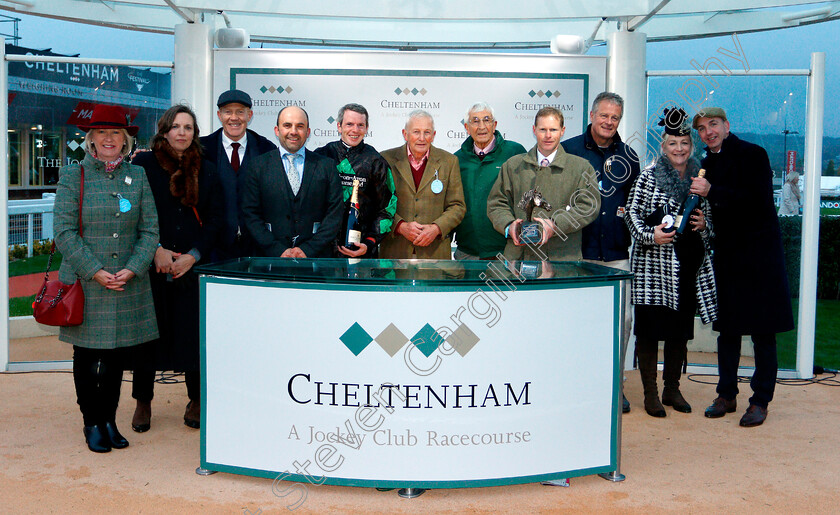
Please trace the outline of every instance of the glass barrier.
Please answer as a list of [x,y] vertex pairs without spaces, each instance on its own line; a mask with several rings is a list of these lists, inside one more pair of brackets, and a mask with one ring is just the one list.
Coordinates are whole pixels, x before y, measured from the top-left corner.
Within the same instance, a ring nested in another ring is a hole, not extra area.
[[571,283],[585,281],[630,279],[631,274],[622,270],[583,262],[453,260],[431,260],[413,259],[401,260],[379,259],[309,259],[252,257],[235,259],[196,267],[196,271],[201,274],[251,279],[287,281],[307,283],[401,286],[425,285],[479,288],[489,288],[488,283],[514,285],[516,289],[549,284]]
[[[650,163],[658,156],[663,130],[658,124],[664,110],[672,106],[683,107],[691,116],[699,110],[710,107],[721,107],[725,109],[732,133],[745,140],[761,146],[767,151],[773,173],[774,201],[779,212],[782,203],[785,179],[790,175],[799,177],[796,187],[801,193],[803,185],[806,113],[807,78],[802,76],[767,76],[659,77],[655,76],[648,79],[648,129],[645,135],[647,153],[643,162]],[[796,206],[791,215],[779,214],[785,259],[795,321],[798,309],[801,239],[801,210]],[[689,342],[689,351],[696,350],[692,355],[697,362],[717,364],[715,355],[716,349],[716,332],[711,331],[711,327],[703,327],[697,322],[694,342]],[[780,369],[794,369],[796,365],[796,330],[777,335],[779,365]],[[692,131],[696,157],[701,160],[705,155],[705,146],[696,131]],[[743,348],[744,358],[741,365],[751,365],[752,345],[747,343]],[[803,193],[797,200],[805,198]]]
[[[127,107],[132,118],[132,124],[140,127],[135,146],[146,147],[155,132],[158,118],[171,104],[171,69],[53,62],[16,62],[9,62],[8,129],[8,178],[9,222],[10,362],[68,360],[72,355],[72,346],[58,342],[56,336],[44,331],[46,327],[37,325],[29,316],[34,295],[42,283],[52,236],[52,202],[61,167],[84,159],[84,133],[76,126],[89,121],[94,104],[102,103]],[[6,44],[6,54],[58,55]],[[57,253],[52,269],[57,271],[60,257]]]

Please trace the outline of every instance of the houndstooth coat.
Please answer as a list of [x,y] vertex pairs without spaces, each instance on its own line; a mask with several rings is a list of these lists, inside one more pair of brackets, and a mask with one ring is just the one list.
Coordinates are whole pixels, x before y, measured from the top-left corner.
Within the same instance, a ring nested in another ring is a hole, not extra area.
[[[655,163],[644,169],[631,190],[628,200],[626,221],[633,239],[631,258],[631,266],[634,274],[631,291],[631,302],[635,305],[659,305],[678,310],[678,291],[679,263],[672,244],[657,245],[654,241],[654,226],[645,224],[645,219],[660,207],[667,205],[668,212],[677,213],[681,207],[681,203],[660,189],[657,185],[654,174]],[[697,273],[696,292],[699,312],[703,323],[709,323],[717,319],[717,299],[716,288],[712,266],[710,240],[712,236],[712,220],[708,203],[705,198],[700,198],[700,209],[706,217],[706,229],[701,232],[705,250],[704,259]]]
[[[136,345],[158,338],[158,332],[148,273],[158,242],[158,218],[153,196],[143,168],[123,162],[111,173],[106,173],[104,163],[87,155],[83,161],[85,174],[82,213],[83,236],[79,236],[79,204],[80,166],[75,164],[61,168],[55,201],[54,216],[55,244],[64,257],[59,272],[59,280],[69,284],[80,278],[85,296],[84,323],[78,326],[60,328],[60,340],[83,348],[108,349]],[[136,276],[125,284],[125,291],[108,290],[93,279],[94,274],[101,269],[113,274],[124,268],[133,271]],[[129,201],[132,207],[125,212],[120,209],[120,199]]]

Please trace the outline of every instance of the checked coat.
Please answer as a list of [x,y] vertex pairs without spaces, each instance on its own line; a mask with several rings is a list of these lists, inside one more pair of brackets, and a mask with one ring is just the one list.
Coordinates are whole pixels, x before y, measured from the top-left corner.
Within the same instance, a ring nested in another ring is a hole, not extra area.
[[[54,230],[56,247],[64,256],[59,272],[59,280],[70,285],[79,277],[85,294],[84,321],[80,326],[60,328],[60,340],[81,347],[95,349],[111,349],[136,345],[158,338],[158,331],[148,273],[159,238],[157,211],[152,193],[143,168],[123,162],[111,173],[106,173],[103,162],[86,155],[83,161],[85,175],[82,215],[83,236],[79,235],[79,209],[80,165],[61,167],[54,208]],[[126,268],[136,275],[125,284],[125,291],[108,290],[92,278],[100,269],[112,274]],[[129,201],[132,207],[123,213],[120,208],[120,199]]]
[[[631,264],[633,275],[631,293],[631,302],[635,305],[661,305],[677,311],[679,298],[678,291],[679,263],[672,243],[659,245],[654,242],[654,226],[645,223],[646,218],[659,208],[667,207],[668,213],[678,213],[682,207],[679,202],[658,188],[654,175],[654,164],[643,170],[630,192],[627,205],[626,219],[633,241]],[[699,208],[706,216],[706,229],[701,232],[705,250],[704,259],[697,273],[696,294],[700,315],[704,325],[717,319],[717,298],[715,281],[712,266],[710,240],[713,234],[712,219],[708,203],[705,199],[701,197]]]

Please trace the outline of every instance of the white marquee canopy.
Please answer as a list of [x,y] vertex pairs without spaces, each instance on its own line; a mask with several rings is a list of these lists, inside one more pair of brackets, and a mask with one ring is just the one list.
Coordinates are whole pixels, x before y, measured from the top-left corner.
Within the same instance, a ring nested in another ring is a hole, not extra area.
[[[271,0],[0,0],[0,9],[65,20],[133,30],[172,33],[177,23],[202,22],[224,26],[224,18],[216,13],[223,11],[233,27],[245,29],[255,42],[395,48],[504,48],[508,49],[548,47],[549,40],[559,33],[589,38],[595,30],[595,43],[604,42],[618,24],[631,31],[643,31],[651,42],[776,29],[840,19],[840,2],[820,2],[769,0],[708,0],[701,2],[690,0],[588,0],[545,0],[529,2],[512,2],[508,0],[399,2],[392,0],[369,0],[357,1],[311,0],[300,2]],[[599,27],[601,19],[608,21]]]
[[[584,51],[592,44],[607,43],[607,90],[621,94],[627,102],[619,129],[622,134],[645,134],[647,93],[646,43],[779,29],[840,19],[840,1],[824,2],[769,0],[707,0],[700,2],[685,0],[535,0],[528,2],[504,0],[467,1],[441,0],[408,3],[395,0],[311,0],[293,3],[283,0],[0,0],[0,10],[121,29],[175,34],[174,62],[120,61],[122,65],[174,67],[172,99],[197,107],[200,126],[213,126],[214,35],[234,34],[229,41],[223,37],[225,47],[245,47],[249,38],[236,36],[242,31],[221,31],[224,27],[244,30],[249,36],[252,48],[257,43],[412,50],[456,49],[460,50],[548,48],[557,35],[564,35],[562,47],[571,53]],[[800,75],[808,77],[808,117],[805,160],[807,190],[803,223],[796,377],[807,378],[813,376],[813,366],[819,209],[819,181],[823,128],[825,53],[815,52],[807,70],[743,70],[750,75]],[[8,319],[0,316],[0,372],[8,368]],[[6,113],[7,81],[6,66],[0,66],[0,112]],[[674,76],[733,73],[729,71],[675,70]],[[0,147],[7,147],[7,118],[0,113]],[[6,153],[0,153],[0,182],[6,182]],[[9,288],[0,284],[0,309],[5,307]],[[107,60],[61,57],[66,62],[102,62]],[[38,56],[3,56],[3,60],[38,60]],[[0,278],[8,274],[8,260],[0,258]],[[6,201],[0,201],[0,221],[8,216]],[[7,245],[7,230],[0,226],[0,246]],[[20,364],[21,371],[32,365]]]

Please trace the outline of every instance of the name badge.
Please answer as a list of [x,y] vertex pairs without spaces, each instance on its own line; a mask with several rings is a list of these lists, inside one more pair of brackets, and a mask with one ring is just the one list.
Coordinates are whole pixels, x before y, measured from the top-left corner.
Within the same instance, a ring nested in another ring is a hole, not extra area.
[[126,176],[124,180],[124,181],[127,185],[131,185],[132,183],[132,178],[128,176]]
[[440,194],[443,190],[443,183],[438,177],[438,170],[436,170],[435,173],[435,178],[431,184],[431,191],[435,194]]
[[123,197],[122,196],[121,194],[117,194],[117,198],[119,199],[119,209],[121,213],[125,213],[129,211],[132,207],[132,206],[129,200]]

